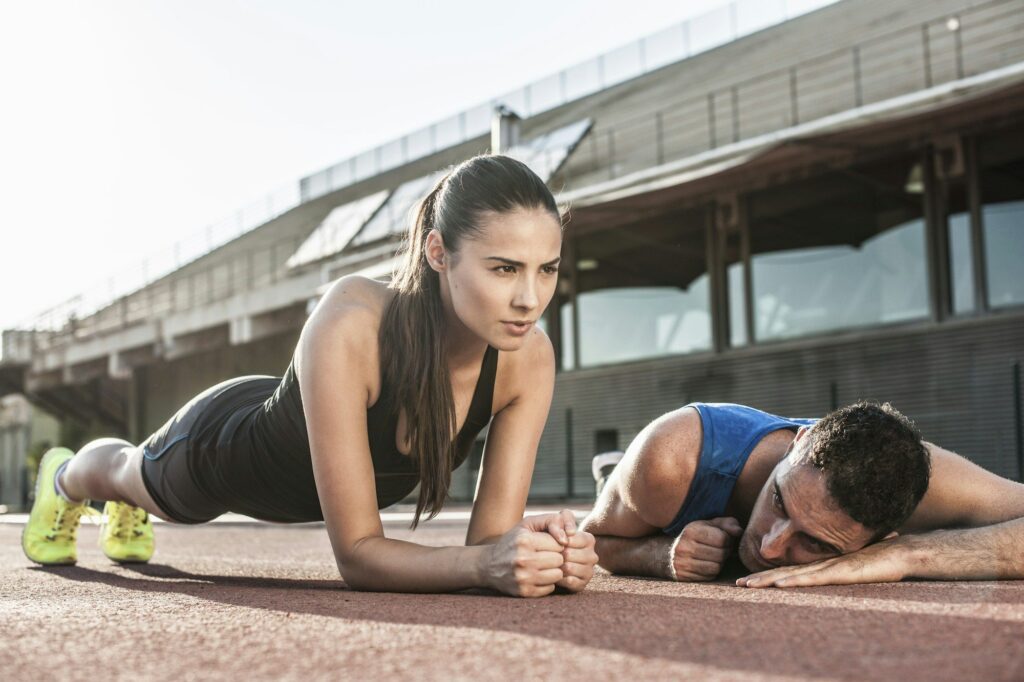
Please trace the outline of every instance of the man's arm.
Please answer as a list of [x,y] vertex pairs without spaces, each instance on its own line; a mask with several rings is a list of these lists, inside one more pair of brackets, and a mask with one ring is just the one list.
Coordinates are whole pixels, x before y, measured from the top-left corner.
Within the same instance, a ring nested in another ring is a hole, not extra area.
[[850,554],[803,566],[782,567],[743,578],[737,583],[748,587],[795,586],[897,581],[907,578],[949,580],[1024,579],[1024,485],[995,475],[952,452],[927,443],[932,460],[932,472],[927,493],[910,519],[901,530],[903,534]]
[[621,462],[617,465],[583,528],[595,535],[599,565],[615,574],[648,576],[687,581],[709,580],[717,576],[724,561],[742,530],[735,519],[715,519],[688,524],[677,538],[664,535],[660,529],[671,523],[686,497],[698,462],[701,443],[701,424],[699,415],[694,408],[682,408],[659,418],[646,427],[631,444]]
[[899,536],[867,547],[857,552],[810,564],[773,569],[739,579],[737,585],[748,587],[790,587],[887,582],[895,582],[907,578],[917,578],[937,580],[987,580],[1024,579],[1024,517],[982,528],[936,531],[927,534]]

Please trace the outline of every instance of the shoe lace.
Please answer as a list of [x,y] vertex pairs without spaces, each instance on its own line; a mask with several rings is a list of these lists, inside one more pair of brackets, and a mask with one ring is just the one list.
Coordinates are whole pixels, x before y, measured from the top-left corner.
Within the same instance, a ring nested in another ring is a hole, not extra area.
[[112,518],[108,518],[108,522],[111,526],[110,534],[123,542],[139,536],[143,535],[143,531],[137,527],[145,523],[147,516],[145,510],[124,503],[115,505],[116,512]]
[[61,501],[58,505],[50,533],[46,536],[49,541],[75,542],[80,519],[82,515],[99,515],[98,511],[94,510],[85,503],[71,504]]

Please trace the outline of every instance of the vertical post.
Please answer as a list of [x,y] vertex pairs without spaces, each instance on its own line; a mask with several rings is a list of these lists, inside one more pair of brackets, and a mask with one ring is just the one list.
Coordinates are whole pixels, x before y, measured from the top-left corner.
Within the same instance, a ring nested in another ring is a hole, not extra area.
[[731,105],[733,121],[733,142],[738,142],[740,138],[739,100],[738,87],[734,85],[731,89]]
[[715,129],[716,125],[715,120],[715,111],[714,94],[709,92],[708,97],[708,122],[709,140],[710,148],[713,149],[716,147],[716,134]]
[[790,101],[791,125],[796,126],[799,122],[798,102],[797,87],[797,76],[796,67],[792,67],[790,70]]
[[570,322],[572,334],[572,368],[578,370],[581,366],[581,340],[580,335],[578,291],[579,287],[577,261],[578,263],[577,245],[577,237],[571,232],[565,236],[564,242],[566,246],[567,258],[569,265],[568,273],[570,286],[569,291],[569,297],[572,313]]
[[984,242],[984,228],[980,182],[980,170],[978,162],[976,141],[974,137],[968,137],[963,140],[965,157],[968,205],[971,219],[971,242],[975,303],[975,311],[980,314],[988,311],[988,300],[986,270],[987,266]]
[[567,498],[571,499],[575,497],[574,470],[573,417],[572,408],[566,408],[565,418],[566,422],[566,454]]
[[727,346],[729,338],[728,322],[729,314],[727,291],[724,285],[725,281],[721,274],[723,265],[719,247],[719,232],[716,212],[705,211],[705,249],[706,267],[709,277],[709,297],[710,315],[712,327],[712,349],[717,353],[722,352]]
[[929,33],[928,23],[922,25],[922,40],[925,82],[925,88],[930,88],[932,85],[932,76]]
[[656,132],[656,156],[658,165],[662,165],[664,162],[663,135],[663,116],[661,111],[658,111],[655,116]]
[[755,303],[753,289],[752,262],[751,253],[752,249],[746,197],[740,197],[736,200],[739,213],[738,219],[741,241],[741,256],[743,264],[744,306],[745,322],[747,329],[746,337],[748,345],[753,345],[757,339],[755,323]]
[[959,17],[957,17],[957,26],[954,32],[956,58],[957,74],[958,79],[962,79],[964,75],[962,47],[962,25],[960,22]]
[[614,134],[614,130],[610,129],[607,133],[607,142],[609,158],[609,177],[613,178],[616,176],[615,171],[615,155]]
[[853,46],[853,53],[854,84],[855,88],[855,106],[859,107],[863,104],[861,77],[860,52],[860,46]]
[[1013,380],[1015,421],[1016,450],[1018,469],[1018,480],[1024,483],[1024,424],[1022,424],[1022,405],[1021,382],[1021,369],[1019,361],[1015,361],[1013,365]]
[[932,322],[938,323],[946,319],[951,308],[949,288],[948,229],[944,210],[939,210],[938,202],[945,187],[936,179],[934,148],[929,146],[925,150],[921,161],[924,184],[923,206],[925,219],[926,263],[929,287],[929,304]]
[[830,384],[830,411],[834,411],[838,409],[838,399],[837,382],[833,380]]

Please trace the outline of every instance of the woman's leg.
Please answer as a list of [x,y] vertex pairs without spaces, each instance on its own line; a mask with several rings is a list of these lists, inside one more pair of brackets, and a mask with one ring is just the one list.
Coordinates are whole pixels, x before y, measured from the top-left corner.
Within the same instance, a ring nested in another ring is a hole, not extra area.
[[124,440],[116,438],[102,438],[87,443],[68,462],[59,476],[59,485],[72,500],[99,500],[123,502],[144,509],[149,513],[164,520],[170,520],[156,504],[146,489],[142,479],[142,449]]

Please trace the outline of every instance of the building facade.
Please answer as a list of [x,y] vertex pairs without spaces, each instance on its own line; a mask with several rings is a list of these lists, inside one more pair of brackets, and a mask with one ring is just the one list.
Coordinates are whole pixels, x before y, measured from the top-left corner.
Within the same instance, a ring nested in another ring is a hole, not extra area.
[[[624,447],[650,419],[690,401],[732,401],[792,416],[816,416],[857,399],[887,400],[916,421],[925,436],[1006,477],[1022,478],[1021,366],[1024,346],[1024,0],[843,1],[695,52],[695,25],[676,27],[545,79],[501,101],[493,136],[473,133],[479,111],[436,126],[425,141],[413,135],[300,180],[297,205],[142,287],[84,313],[51,316],[28,329],[5,332],[0,382],[63,417],[92,425],[92,432],[141,439],[196,393],[232,375],[283,373],[309,310],[329,283],[345,273],[387,278],[409,212],[446,166],[494,148],[521,158],[545,179],[569,209],[558,292],[543,321],[560,363],[554,401],[538,454],[531,499],[592,498],[589,459],[595,452]],[[471,500],[481,449],[453,478],[453,498]],[[726,8],[735,28],[748,2]],[[668,60],[674,40],[693,54]]]

